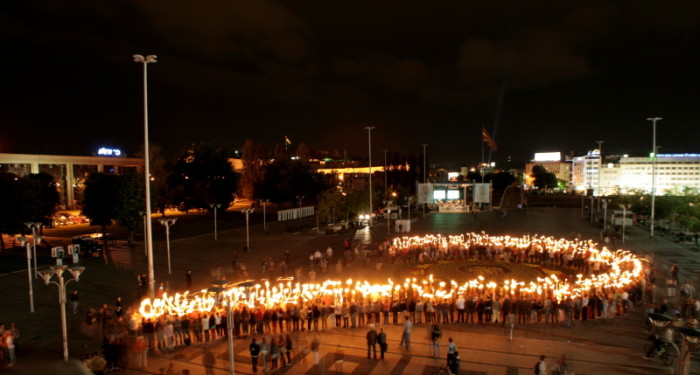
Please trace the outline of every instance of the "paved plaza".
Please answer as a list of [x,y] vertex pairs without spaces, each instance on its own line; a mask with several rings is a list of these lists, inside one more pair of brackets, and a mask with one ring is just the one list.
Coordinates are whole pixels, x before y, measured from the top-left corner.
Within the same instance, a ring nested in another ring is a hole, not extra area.
[[[569,369],[577,374],[651,374],[670,373],[672,369],[663,367],[659,360],[643,361],[641,348],[647,335],[642,329],[643,313],[641,308],[615,319],[577,322],[571,328],[538,324],[516,325],[514,341],[507,341],[502,325],[444,324],[440,359],[432,359],[427,325],[415,325],[410,353],[399,346],[401,325],[381,325],[387,332],[389,348],[385,361],[367,359],[365,336],[367,328],[334,328],[318,333],[321,343],[319,365],[314,365],[313,352],[303,356],[302,349],[308,346],[314,333],[302,332],[294,334],[297,343],[296,358],[290,366],[275,371],[281,374],[333,374],[339,370],[346,374],[431,374],[444,364],[447,337],[453,337],[459,349],[461,360],[461,374],[531,374],[538,355],[545,354],[549,365],[562,355],[568,357]],[[342,241],[347,235],[369,247],[387,236],[386,223],[379,223],[374,228],[328,235],[309,231],[286,233],[284,223],[271,223],[270,235],[265,235],[261,224],[251,227],[250,253],[242,252],[245,241],[245,227],[221,232],[216,242],[212,234],[171,240],[173,274],[168,277],[164,242],[155,243],[156,281],[168,281],[172,290],[184,290],[185,284],[184,271],[192,268],[194,288],[206,288],[216,274],[229,273],[233,249],[238,251],[238,260],[246,262],[252,278],[260,275],[260,258],[268,256],[278,259],[289,249],[293,257],[289,269],[308,266],[308,253],[331,246],[337,251],[342,250]],[[47,286],[39,279],[34,280],[35,313],[29,313],[26,269],[0,275],[4,297],[0,309],[0,323],[16,322],[22,331],[17,365],[6,372],[29,373],[43,363],[62,358],[59,306],[56,286]],[[412,224],[412,234],[437,233],[449,234],[483,230],[489,234],[540,234],[570,238],[575,231],[583,237],[599,240],[601,229],[583,216],[580,209],[560,208],[534,208],[524,211],[482,213],[476,218],[469,214],[433,213],[415,218]],[[77,288],[81,295],[82,313],[68,315],[70,354],[73,359],[99,349],[99,342],[84,335],[81,330],[85,308],[114,303],[115,296],[122,296],[127,304],[136,302],[136,274],[147,272],[143,247],[131,250],[120,242],[115,247],[108,265],[101,259],[85,259],[80,262],[88,268],[78,283],[71,283],[69,289]],[[150,353],[146,370],[127,368],[111,373],[134,374],[180,374],[186,369],[192,374],[229,374],[228,343],[219,341],[179,348],[174,353]],[[700,284],[700,253],[691,251],[691,245],[675,243],[665,236],[650,239],[645,228],[629,228],[626,243],[617,245],[641,254],[654,254],[659,280],[663,280],[673,262],[679,263],[681,280]],[[252,374],[248,349],[249,339],[238,338],[234,346],[236,374]],[[356,266],[344,271],[343,277],[361,278],[377,271]],[[345,354],[342,368],[336,367],[335,358],[339,349]],[[700,366],[694,361],[691,372],[700,375]]]

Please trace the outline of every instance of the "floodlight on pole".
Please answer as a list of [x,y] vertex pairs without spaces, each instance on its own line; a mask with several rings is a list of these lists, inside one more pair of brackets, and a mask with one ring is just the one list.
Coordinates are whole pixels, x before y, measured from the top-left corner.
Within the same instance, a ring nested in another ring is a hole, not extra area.
[[368,131],[368,154],[369,158],[368,162],[369,184],[369,214],[368,227],[371,228],[372,224],[372,163],[371,154],[372,156],[371,149],[371,130],[375,128],[374,126],[367,126],[363,128]]
[[156,63],[157,55],[149,55],[145,56],[134,53],[133,58],[134,62],[142,63],[143,67],[143,84],[144,106],[144,165],[145,187],[145,197],[146,201],[145,205],[146,233],[145,245],[147,250],[148,268],[148,285],[149,295],[152,299],[155,295],[155,280],[153,258],[152,223],[151,216],[150,187],[150,165],[149,160],[150,154],[149,147],[148,114],[147,65],[151,63]]
[[654,237],[655,213],[655,207],[656,185],[656,161],[657,157],[656,134],[656,127],[657,121],[662,120],[662,117],[650,117],[646,120],[652,121],[653,129],[653,134],[652,138],[653,146],[652,150],[653,154],[652,159],[652,179],[651,198],[650,233],[650,237]]

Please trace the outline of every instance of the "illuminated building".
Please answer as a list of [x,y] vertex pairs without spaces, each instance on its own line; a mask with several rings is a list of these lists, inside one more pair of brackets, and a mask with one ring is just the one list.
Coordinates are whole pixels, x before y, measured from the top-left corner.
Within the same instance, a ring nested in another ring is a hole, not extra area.
[[525,165],[525,185],[530,186],[534,186],[534,177],[532,171],[533,167],[539,165],[545,168],[549,172],[554,174],[558,180],[564,180],[568,186],[571,182],[572,172],[571,173],[572,165],[572,160],[566,160],[562,161],[561,152],[547,152],[545,153],[535,153],[534,159]]
[[[600,195],[623,194],[634,192],[650,193],[652,189],[652,157],[631,157],[627,155],[607,157],[601,168],[600,181],[598,178],[598,155],[590,153],[588,155],[574,158],[573,176],[572,180],[577,191],[581,192],[587,189],[594,189],[594,194],[599,196],[598,181],[600,182]],[[700,154],[658,154],[656,165],[656,187],[657,195],[672,194],[682,194],[686,188],[700,189]]]
[[116,149],[101,148],[99,152],[104,155],[108,154],[113,156],[74,156],[52,155],[20,154],[0,154],[0,172],[14,174],[21,177],[42,172],[52,175],[58,186],[61,208],[68,209],[78,208],[76,203],[81,201],[87,177],[93,173],[113,173],[117,174],[129,170],[142,172],[143,166],[143,159],[122,157],[123,153]]

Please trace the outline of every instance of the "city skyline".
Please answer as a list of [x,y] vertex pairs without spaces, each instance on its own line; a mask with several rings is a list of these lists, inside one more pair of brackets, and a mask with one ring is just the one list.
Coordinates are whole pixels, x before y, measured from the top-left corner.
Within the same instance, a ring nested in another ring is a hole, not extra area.
[[171,156],[200,141],[234,148],[251,138],[271,148],[288,136],[294,146],[302,141],[316,148],[347,153],[349,157],[367,157],[366,126],[375,126],[372,136],[373,154],[385,149],[420,156],[425,142],[429,162],[470,163],[481,158],[481,127],[487,128],[500,150],[491,157],[499,165],[527,162],[535,152],[552,151],[580,154],[597,147],[597,140],[604,140],[603,153],[646,155],[652,150],[652,126],[647,117],[661,116],[657,131],[660,153],[697,152],[693,138],[699,83],[697,42],[700,4],[690,3],[670,7],[650,1],[638,2],[633,9],[621,2],[566,4],[546,1],[505,6],[470,1],[426,7],[417,2],[329,4],[311,0],[290,4],[267,1],[212,1],[205,7],[183,4],[129,1],[107,5],[84,1],[59,5],[30,1],[2,11],[3,44],[14,56],[2,61],[7,75],[1,111],[0,152],[89,155],[101,147],[120,148],[133,157],[143,141],[142,70],[131,58],[131,54],[158,54],[158,63],[149,66],[150,140]]

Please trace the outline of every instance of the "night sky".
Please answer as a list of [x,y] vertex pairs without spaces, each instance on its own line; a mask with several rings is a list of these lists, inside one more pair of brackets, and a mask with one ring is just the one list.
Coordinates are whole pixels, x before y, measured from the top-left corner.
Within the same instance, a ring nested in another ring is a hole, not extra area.
[[100,146],[119,147],[132,156],[140,147],[143,137],[142,65],[132,62],[132,54],[158,54],[158,64],[148,65],[151,141],[171,156],[200,141],[236,149],[249,137],[271,147],[288,136],[295,145],[302,140],[314,148],[367,158],[367,125],[376,126],[372,133],[373,159],[383,159],[383,149],[420,155],[422,142],[428,144],[428,160],[460,166],[480,161],[482,125],[491,132],[500,149],[493,157],[501,166],[509,158],[519,167],[537,151],[585,152],[604,139],[604,152],[640,155],[651,152],[652,126],[646,117],[661,116],[657,135],[660,152],[700,152],[697,123],[700,118],[700,2],[691,0],[669,1],[349,1],[303,0],[277,2],[264,0],[234,1],[73,0],[69,1],[18,1],[3,3],[0,13],[3,76],[0,109],[0,152],[90,155]]

